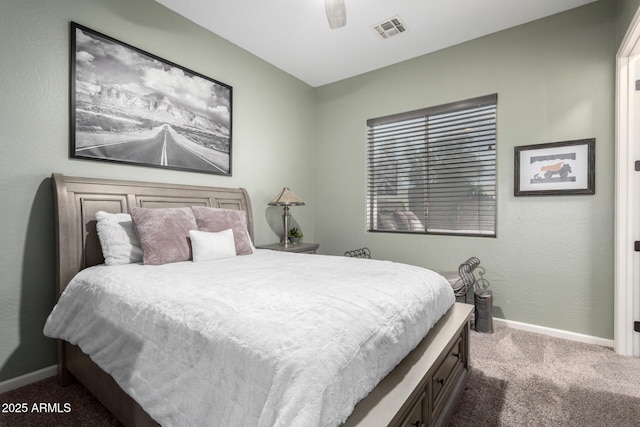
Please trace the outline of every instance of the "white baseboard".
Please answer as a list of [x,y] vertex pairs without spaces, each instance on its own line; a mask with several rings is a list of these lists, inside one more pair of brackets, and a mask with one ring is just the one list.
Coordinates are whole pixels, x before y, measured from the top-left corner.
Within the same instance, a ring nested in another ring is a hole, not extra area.
[[610,339],[601,338],[578,333],[540,326],[518,322],[494,317],[493,322],[512,328],[546,335],[569,340],[613,348],[614,346],[614,341]]
[[57,364],[49,367],[38,370],[6,381],[0,382],[0,394],[34,383],[57,374]]

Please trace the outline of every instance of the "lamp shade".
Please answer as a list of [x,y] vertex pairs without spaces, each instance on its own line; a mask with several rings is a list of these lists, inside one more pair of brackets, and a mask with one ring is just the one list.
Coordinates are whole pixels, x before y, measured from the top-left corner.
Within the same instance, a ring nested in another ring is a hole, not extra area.
[[268,204],[274,206],[299,206],[306,204],[298,198],[288,187],[284,187],[282,191],[277,194]]

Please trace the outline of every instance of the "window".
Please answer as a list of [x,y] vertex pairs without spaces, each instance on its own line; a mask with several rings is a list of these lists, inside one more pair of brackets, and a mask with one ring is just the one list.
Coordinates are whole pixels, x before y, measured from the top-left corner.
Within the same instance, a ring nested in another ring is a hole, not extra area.
[[497,94],[487,96],[440,106],[368,120],[368,137],[367,227],[370,231],[488,236],[496,237],[496,116]]

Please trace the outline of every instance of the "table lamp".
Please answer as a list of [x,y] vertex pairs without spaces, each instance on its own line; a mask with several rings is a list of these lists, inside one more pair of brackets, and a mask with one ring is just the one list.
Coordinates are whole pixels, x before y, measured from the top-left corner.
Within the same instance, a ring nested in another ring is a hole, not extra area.
[[292,206],[298,206],[305,205],[288,187],[284,187],[282,191],[277,194],[267,205],[274,206],[284,206],[283,219],[284,235],[283,239],[280,243],[285,246],[289,246],[290,242],[288,238],[288,234],[290,218],[289,207]]

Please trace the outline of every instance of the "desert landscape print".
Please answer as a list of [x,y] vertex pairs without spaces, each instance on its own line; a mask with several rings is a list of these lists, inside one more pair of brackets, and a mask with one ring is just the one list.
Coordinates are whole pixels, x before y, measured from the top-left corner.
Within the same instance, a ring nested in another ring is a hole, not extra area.
[[226,175],[231,175],[231,114],[232,88],[221,83],[76,24],[72,24],[72,144],[72,157],[102,160]]

